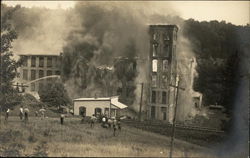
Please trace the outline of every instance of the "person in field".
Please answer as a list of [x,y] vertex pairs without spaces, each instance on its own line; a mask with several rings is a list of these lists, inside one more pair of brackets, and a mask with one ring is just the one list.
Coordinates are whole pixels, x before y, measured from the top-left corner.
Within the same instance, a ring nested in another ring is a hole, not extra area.
[[8,120],[10,110],[9,108],[6,110],[5,121],[9,121]]
[[119,117],[117,120],[117,126],[119,131],[121,131],[121,121]]
[[24,120],[26,124],[28,121],[29,114],[29,110],[27,106],[26,106],[23,111],[24,111]]
[[19,115],[21,121],[23,118],[24,112],[23,107],[22,105],[20,108],[20,110]]
[[116,135],[117,125],[117,121],[114,117],[113,124],[113,135],[115,136]]
[[106,128],[106,117],[104,115],[102,118],[102,127],[105,128]]
[[60,122],[62,126],[64,124],[64,120],[65,116],[66,115],[62,114],[60,116]]
[[90,119],[90,127],[93,128],[94,127],[94,123],[96,119],[95,115],[93,114]]
[[108,118],[107,124],[108,122],[108,127],[111,128],[113,122],[111,118]]

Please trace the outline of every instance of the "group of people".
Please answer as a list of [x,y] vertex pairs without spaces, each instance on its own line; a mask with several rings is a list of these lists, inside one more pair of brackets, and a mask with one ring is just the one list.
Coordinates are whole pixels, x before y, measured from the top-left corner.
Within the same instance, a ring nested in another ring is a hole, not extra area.
[[[23,106],[22,107],[21,105],[19,114],[20,120],[24,120],[26,123],[28,121],[28,117],[29,109],[28,110],[27,105],[24,109]],[[7,123],[9,116],[10,110],[8,107],[5,113],[5,120]]]
[[111,118],[106,117],[108,116],[103,116],[101,122],[103,128],[111,128],[112,126],[113,130],[113,134],[115,137],[117,129],[120,130],[121,130],[121,122],[119,118],[117,120],[115,117]]
[[[20,120],[24,120],[25,123],[28,122],[29,117],[29,113],[30,111],[27,106],[23,107],[22,105],[19,110],[19,114]],[[5,113],[5,121],[7,122],[9,117],[10,111],[10,110],[8,107]],[[41,119],[44,119],[45,115],[45,111],[43,108],[39,110],[39,111],[41,114]],[[36,111],[35,112],[35,116],[38,116],[39,112],[38,114],[38,111]]]
[[29,110],[27,106],[26,105],[24,109],[22,105],[20,108],[19,116],[21,121],[22,120],[24,119],[25,124],[27,121],[28,123],[29,111]]

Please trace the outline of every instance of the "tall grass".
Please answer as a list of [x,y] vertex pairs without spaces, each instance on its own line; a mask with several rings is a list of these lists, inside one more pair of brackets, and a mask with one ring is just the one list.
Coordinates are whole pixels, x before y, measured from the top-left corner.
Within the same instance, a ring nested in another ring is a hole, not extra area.
[[[134,157],[138,156],[155,157],[164,157],[168,156],[169,150],[169,138],[153,133],[130,127],[123,127],[122,131],[118,131],[116,136],[113,136],[113,132],[112,129],[104,129],[97,123],[92,129],[89,124],[81,124],[79,118],[66,118],[64,126],[60,124],[59,118],[49,118],[42,120],[36,117],[31,117],[26,125],[16,117],[10,117],[7,124],[1,124],[0,133],[0,156],[39,156],[43,157],[50,156],[79,156],[84,157],[93,156],[97,157],[102,156],[108,157],[113,156],[117,157],[122,156]],[[175,150],[174,152],[175,156],[183,157],[185,155],[196,157],[205,157],[208,153],[209,150],[192,144],[177,140],[175,144]]]

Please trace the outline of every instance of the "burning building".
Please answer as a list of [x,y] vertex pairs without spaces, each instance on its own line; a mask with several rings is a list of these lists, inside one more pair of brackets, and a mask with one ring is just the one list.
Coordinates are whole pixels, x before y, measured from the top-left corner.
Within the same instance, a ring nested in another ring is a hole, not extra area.
[[176,48],[178,27],[175,25],[150,25],[149,31],[150,37],[150,49],[149,56],[150,62],[149,67],[151,71],[150,72],[148,78],[149,84],[149,88],[148,106],[147,108],[148,114],[147,113],[149,119],[165,120],[166,121],[171,122],[173,118],[174,103],[175,97],[175,88],[171,87],[170,88],[170,84],[175,85],[177,72],[176,52]]
[[31,93],[33,95],[37,97],[38,96],[37,92],[39,91],[39,88],[43,86],[43,85],[53,81],[54,80],[52,76],[58,77],[59,74],[60,76],[60,56],[56,55],[48,55],[42,54],[38,55],[30,54],[21,54],[20,57],[22,61],[22,65],[18,68],[19,76],[14,81],[18,84],[22,84],[27,86],[27,88],[25,88],[25,92]]

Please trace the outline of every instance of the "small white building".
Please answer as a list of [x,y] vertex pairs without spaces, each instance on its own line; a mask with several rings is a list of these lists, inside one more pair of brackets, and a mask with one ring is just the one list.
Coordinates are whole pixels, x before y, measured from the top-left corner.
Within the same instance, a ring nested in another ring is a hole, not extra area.
[[106,114],[105,115],[110,117],[117,116],[120,110],[128,107],[118,101],[118,96],[114,96],[116,97],[95,98],[78,98],[73,100],[74,108],[74,115],[87,116],[92,116],[93,114],[98,115],[102,114],[102,115]]

